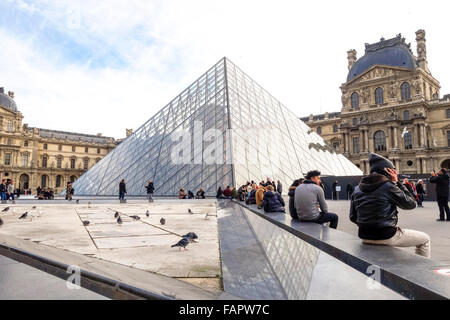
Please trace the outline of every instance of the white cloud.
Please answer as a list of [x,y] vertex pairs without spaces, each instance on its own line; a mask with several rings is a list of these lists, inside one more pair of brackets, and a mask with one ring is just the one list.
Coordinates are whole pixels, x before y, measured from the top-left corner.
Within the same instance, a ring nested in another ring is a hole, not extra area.
[[[138,127],[223,56],[228,57],[288,107],[300,116],[322,112],[340,110],[340,84],[345,81],[347,74],[346,50],[356,48],[359,57],[363,55],[365,42],[377,42],[381,36],[388,38],[401,32],[414,46],[415,30],[423,28],[427,31],[429,68],[441,83],[443,93],[450,92],[450,79],[446,40],[448,27],[445,15],[449,5],[445,2],[424,7],[420,1],[381,1],[376,4],[336,1],[307,2],[291,1],[213,1],[209,0],[165,1],[77,1],[43,0],[29,4],[23,1],[14,2],[19,17],[22,10],[42,17],[41,26],[32,32],[22,33],[0,24],[0,36],[3,48],[0,52],[0,85],[16,92],[16,100],[28,123],[33,126],[90,133],[99,132],[121,138],[126,127]],[[61,42],[41,43],[43,29],[56,29],[67,39],[92,50],[91,57],[82,63],[70,60]],[[113,64],[95,65],[102,58],[116,58],[126,66]]]

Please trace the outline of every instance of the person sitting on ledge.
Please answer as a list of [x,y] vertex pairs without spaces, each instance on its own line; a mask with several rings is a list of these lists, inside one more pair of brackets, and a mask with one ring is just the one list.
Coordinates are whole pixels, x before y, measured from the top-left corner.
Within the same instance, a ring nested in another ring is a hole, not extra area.
[[306,180],[295,189],[294,203],[299,219],[305,222],[313,222],[319,224],[330,223],[330,227],[336,229],[338,225],[338,217],[336,214],[328,212],[328,207],[325,198],[323,189],[320,185],[321,183],[319,171],[314,170],[308,172],[306,176]]
[[221,187],[219,187],[216,194],[216,198],[219,199],[224,199],[223,191]]
[[295,191],[297,187],[303,183],[304,179],[296,179],[289,188],[288,190],[289,202],[289,210],[290,216],[294,219],[298,219],[298,217],[294,202],[295,196]]
[[184,188],[181,188],[179,191],[179,199],[186,199],[186,191],[185,193]]
[[194,195],[192,191],[190,190],[188,190],[188,199],[194,199]]
[[257,188],[253,189],[249,192],[249,195],[245,202],[247,204],[256,204],[256,189]]
[[257,190],[256,189],[255,197],[256,203],[258,207],[258,209],[260,209],[262,205],[264,195],[266,191],[265,187],[263,182],[261,182]]
[[359,226],[358,235],[364,243],[369,244],[384,245],[400,247],[416,247],[416,254],[429,258],[430,256],[430,237],[425,233],[413,230],[403,229],[396,227],[398,220],[398,214],[397,207],[406,210],[410,210],[416,208],[416,202],[414,197],[406,187],[398,179],[398,174],[392,162],[378,154],[370,153],[369,157],[370,175],[362,178],[359,185],[356,187],[351,199],[350,210],[350,220]]
[[[273,185],[269,185],[267,188],[268,191],[264,193],[262,204],[262,208],[263,207],[265,212],[285,212],[284,205],[285,207],[285,203],[282,197],[278,192],[274,192],[274,188]],[[259,187],[262,188],[264,187]]]
[[204,188],[200,188],[197,192],[196,195],[196,199],[205,199],[205,193],[203,189]]
[[231,199],[232,194],[232,190],[231,190],[230,186],[227,186],[223,192],[224,197],[228,199]]

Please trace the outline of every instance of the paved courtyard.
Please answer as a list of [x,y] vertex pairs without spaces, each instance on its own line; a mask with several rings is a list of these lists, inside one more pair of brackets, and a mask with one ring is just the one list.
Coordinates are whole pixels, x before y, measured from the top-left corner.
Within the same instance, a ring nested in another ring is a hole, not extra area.
[[[398,226],[407,229],[413,229],[427,233],[431,238],[431,259],[450,262],[450,222],[437,222],[436,220],[439,216],[439,211],[436,202],[424,202],[424,207],[411,210],[403,210],[399,209],[399,219]],[[333,212],[339,215],[339,221],[338,230],[357,235],[359,228],[349,220],[349,215],[350,201],[342,200],[335,201],[331,200],[327,200],[330,212]],[[414,248],[408,248],[404,249],[414,253]]]
[[[14,205],[0,205],[0,217],[5,221],[0,228],[0,235],[13,236],[46,247],[52,247],[98,259],[186,281],[204,287],[211,287],[216,289],[220,287],[219,278],[221,274],[217,222],[217,210],[215,201],[207,200],[194,202],[169,200],[158,200],[152,203],[142,201],[120,204],[116,201],[104,201],[94,202],[90,205],[85,201],[79,204],[69,203],[62,201],[50,203],[42,202],[18,202]],[[199,237],[198,242],[188,245],[187,250],[170,247],[180,240],[182,235],[194,231]],[[120,226],[114,217],[116,210],[124,223]],[[23,212],[28,212],[26,219],[18,219]],[[167,221],[164,225],[159,224],[162,217]],[[132,219],[133,214],[139,216],[139,220]],[[6,212],[1,212],[7,206],[11,208]],[[89,225],[84,226],[82,221],[89,221]],[[148,209],[151,216],[145,216]],[[192,210],[193,214],[188,213],[188,209]]]

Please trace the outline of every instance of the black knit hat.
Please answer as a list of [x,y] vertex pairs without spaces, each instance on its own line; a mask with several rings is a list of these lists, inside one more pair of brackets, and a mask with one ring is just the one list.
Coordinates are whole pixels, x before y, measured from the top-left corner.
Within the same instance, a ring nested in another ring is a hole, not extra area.
[[389,176],[387,172],[386,173],[385,168],[388,168],[395,169],[395,168],[391,161],[379,155],[374,153],[370,153],[369,156],[370,173],[374,173],[374,172],[388,176]]

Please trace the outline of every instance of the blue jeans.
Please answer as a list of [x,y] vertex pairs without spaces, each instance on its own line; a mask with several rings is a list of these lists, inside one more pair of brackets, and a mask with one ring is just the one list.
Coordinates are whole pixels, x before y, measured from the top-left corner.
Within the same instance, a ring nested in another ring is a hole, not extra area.
[[8,198],[14,200],[14,193],[10,193]]
[[120,200],[124,199],[125,192],[124,194],[124,192],[120,192],[119,194],[119,198]]
[[6,200],[6,193],[4,192],[0,192],[1,201],[2,200]]

